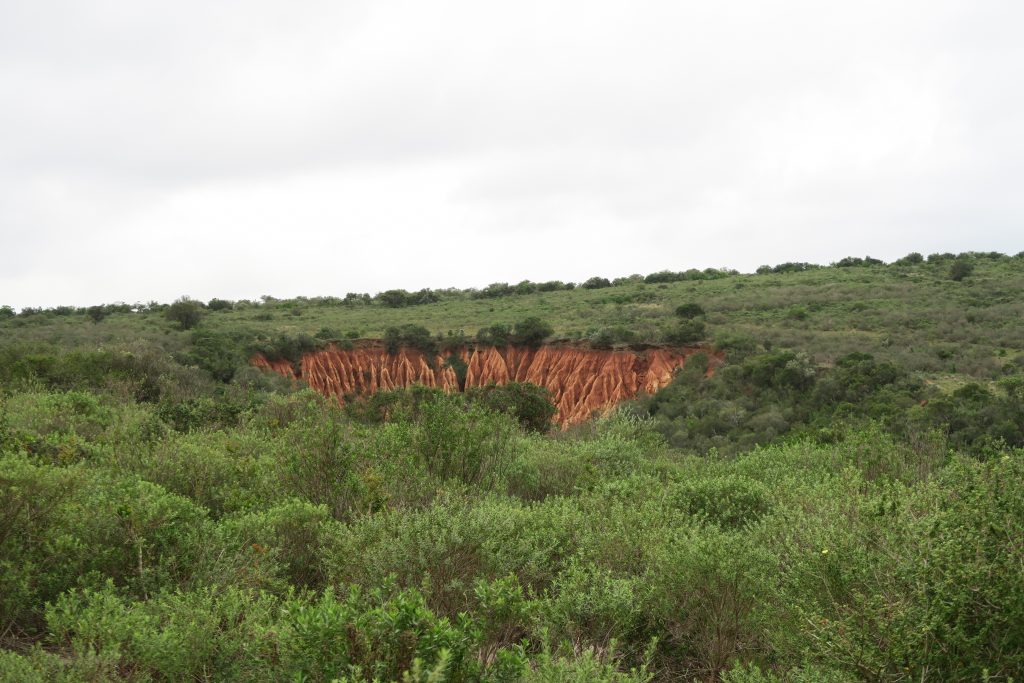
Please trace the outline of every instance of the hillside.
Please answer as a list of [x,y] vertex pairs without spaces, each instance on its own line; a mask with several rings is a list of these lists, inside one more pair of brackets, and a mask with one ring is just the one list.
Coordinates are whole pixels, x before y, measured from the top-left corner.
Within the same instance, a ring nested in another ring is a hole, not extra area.
[[579,287],[550,283],[303,299],[0,310],[0,681],[723,681],[727,683],[1022,679],[1024,671],[1024,255],[971,254],[906,258],[892,265],[851,258],[829,267],[785,263],[747,275],[715,270],[591,280]]
[[[923,262],[802,269],[808,264],[779,264],[780,272],[750,275],[695,271],[672,274],[686,279],[661,282],[657,274],[624,278],[607,287],[536,291],[537,285],[518,287],[434,291],[422,298],[432,303],[406,304],[410,297],[388,298],[388,293],[279,300],[230,302],[203,317],[202,329],[213,334],[251,335],[268,340],[279,334],[313,336],[324,330],[333,335],[381,339],[388,328],[407,324],[422,326],[433,334],[464,333],[471,336],[492,325],[509,325],[534,315],[552,325],[555,337],[576,340],[598,339],[603,331],[610,342],[657,341],[675,324],[674,308],[694,301],[704,308],[711,339],[722,341],[744,336],[758,344],[806,352],[815,363],[828,363],[852,351],[868,352],[938,381],[954,381],[958,378],[997,379],[1003,365],[1024,347],[1024,257],[977,254],[959,260],[971,263],[972,273],[958,282],[950,277],[953,255],[933,255]],[[5,343],[50,342],[69,347],[149,341],[173,353],[189,348],[192,332],[177,331],[163,316],[166,304],[112,305],[100,324],[86,325],[86,311],[68,307],[44,311],[32,309],[0,321]]]
[[499,347],[480,345],[457,347],[442,355],[426,353],[417,349],[404,347],[390,354],[383,344],[370,343],[351,348],[339,348],[332,344],[321,350],[304,353],[297,365],[285,360],[271,361],[261,355],[254,356],[252,364],[304,382],[319,393],[345,401],[376,393],[419,385],[440,389],[449,393],[496,384],[505,385],[511,382],[526,382],[546,389],[556,409],[554,420],[563,427],[584,422],[596,415],[605,414],[618,404],[642,394],[652,395],[672,381],[675,372],[685,364],[688,356],[703,354],[706,368],[709,356],[715,365],[721,362],[722,354],[701,348],[653,348],[636,351],[595,349],[575,345],[549,344],[535,348],[511,346]]

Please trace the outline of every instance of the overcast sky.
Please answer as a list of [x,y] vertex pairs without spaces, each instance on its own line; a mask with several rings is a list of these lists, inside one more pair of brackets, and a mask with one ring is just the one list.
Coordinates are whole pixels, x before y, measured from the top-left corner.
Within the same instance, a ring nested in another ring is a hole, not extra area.
[[399,287],[483,286],[494,281],[567,280],[712,266],[751,271],[759,265],[793,260],[827,263],[851,254],[892,260],[911,251],[1024,250],[1024,3],[965,0],[646,2],[432,2],[98,1],[0,0],[0,305],[29,306],[172,300],[178,296],[240,298],[334,295]]

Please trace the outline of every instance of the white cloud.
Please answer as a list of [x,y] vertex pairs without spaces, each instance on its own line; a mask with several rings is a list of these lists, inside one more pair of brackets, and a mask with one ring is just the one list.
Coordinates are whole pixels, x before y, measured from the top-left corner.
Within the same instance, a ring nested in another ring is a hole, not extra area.
[[1016,75],[1024,53],[1015,31],[1024,11],[1012,2],[935,1],[826,3],[798,0],[722,3],[626,2],[508,3],[58,2],[17,0],[0,6],[0,232],[4,247],[0,302],[17,306],[218,296],[313,295],[402,287],[483,285],[496,280],[566,279],[715,265],[745,269],[786,260],[830,261],[851,253],[895,258],[909,251],[1021,250],[1024,92]]

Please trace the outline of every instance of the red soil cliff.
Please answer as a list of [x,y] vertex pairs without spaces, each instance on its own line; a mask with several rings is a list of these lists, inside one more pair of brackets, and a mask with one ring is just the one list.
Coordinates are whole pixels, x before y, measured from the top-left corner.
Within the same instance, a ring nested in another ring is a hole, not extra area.
[[[511,382],[530,382],[548,389],[558,410],[554,418],[562,427],[583,422],[596,413],[604,413],[619,402],[635,397],[638,393],[653,393],[670,382],[675,371],[694,353],[703,352],[709,356],[709,374],[721,361],[721,354],[698,348],[671,349],[653,348],[640,351],[622,350],[601,350],[549,344],[536,349],[521,347],[483,347],[463,349],[457,354],[467,366],[464,386],[472,387]],[[347,395],[361,395],[418,384],[454,392],[460,389],[455,371],[444,364],[445,357],[434,357],[432,365],[419,350],[404,348],[391,355],[379,343],[345,350],[332,347],[303,355],[299,375],[287,360],[270,361],[259,355],[252,359],[253,365],[293,378],[299,377],[320,393],[342,399]]]

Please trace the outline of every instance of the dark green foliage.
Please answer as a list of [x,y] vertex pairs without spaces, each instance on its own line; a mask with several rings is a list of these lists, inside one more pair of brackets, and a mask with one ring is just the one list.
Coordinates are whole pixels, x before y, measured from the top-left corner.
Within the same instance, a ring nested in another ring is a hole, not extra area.
[[[437,305],[392,309],[364,296],[236,303],[187,334],[167,326],[162,305],[105,305],[103,324],[91,325],[85,309],[60,307],[0,318],[0,681],[301,680],[316,681],[723,681],[728,683],[1017,680],[1024,669],[1024,350],[1020,343],[1020,258],[975,253],[803,269],[746,277],[671,272],[653,285],[622,277],[600,292],[519,284],[500,302],[457,290],[436,290]],[[346,400],[344,408],[278,375],[246,366],[252,350],[293,359],[356,328],[372,338],[388,327],[419,325],[411,340],[444,349],[457,376],[461,368],[450,352],[467,344],[459,328],[489,330],[503,343],[569,333],[617,345],[653,339],[679,322],[672,310],[685,301],[713,302],[714,352],[693,354],[664,391],[568,431],[543,434],[553,408],[539,387],[511,384],[450,395],[423,386]],[[960,285],[947,278],[957,258],[975,265],[974,277]],[[554,322],[555,331],[513,323],[533,316]],[[262,312],[277,316],[268,326],[254,320]]]
[[512,421],[504,415],[490,411],[477,404],[466,405],[460,398],[441,395],[421,406],[420,428],[415,439],[415,447],[427,470],[443,479],[455,478],[466,484],[488,488],[495,485],[502,476],[514,457],[515,442]]
[[94,323],[98,323],[107,317],[107,312],[103,306],[92,306],[87,309],[87,314]]
[[[246,341],[249,335],[245,333],[219,333],[207,330],[198,330],[192,333],[192,349],[188,360],[207,371],[216,379],[222,382],[230,381],[238,369],[246,365],[249,359],[246,350]],[[276,348],[272,350],[265,345],[262,350],[270,352],[269,359],[279,353],[290,352],[286,347],[283,352]]]
[[409,294],[406,290],[388,290],[377,295],[376,299],[386,306],[393,307],[400,307],[408,305]]
[[604,303],[610,303],[622,305],[652,303],[656,301],[658,297],[654,292],[645,288],[634,291],[608,294],[603,300]]
[[344,338],[341,332],[333,328],[323,327],[314,334],[315,338],[320,340],[327,341],[340,340]]
[[703,451],[713,447],[726,451],[768,443],[794,429],[825,428],[836,419],[881,419],[897,430],[905,429],[908,412],[926,395],[923,385],[909,377],[907,373],[888,363],[880,363],[868,354],[854,353],[840,359],[833,370],[816,369],[806,356],[788,351],[771,351],[747,356],[722,368],[712,377],[705,377],[706,364],[695,364],[692,359],[669,387],[642,402],[643,408],[656,418],[660,429],[675,446]]
[[[875,428],[840,433],[831,446],[802,441],[752,452],[733,460],[669,456],[649,423],[617,413],[570,437],[526,436],[504,412],[536,389],[512,385],[452,396],[424,389],[401,392],[414,400],[375,426],[354,425],[335,406],[306,392],[247,407],[237,425],[182,434],[153,428],[151,409],[83,394],[12,394],[0,414],[0,610],[9,651],[0,653],[0,674],[15,680],[169,679],[264,680],[398,679],[435,673],[450,680],[734,680],[874,680],[926,675],[949,681],[1012,675],[1024,664],[1024,589],[1018,569],[1024,553],[1024,451],[993,451],[984,463],[899,444]],[[807,391],[806,364],[795,354],[774,351],[743,362],[731,380],[779,397]],[[892,369],[862,354],[841,359],[843,397],[870,395],[902,381]],[[19,452],[33,437],[63,445],[44,456]],[[707,358],[689,363],[685,381],[700,382]],[[958,400],[980,402],[984,394],[970,388]],[[1020,396],[1020,387],[1011,382],[1005,396]],[[28,647],[40,637],[48,649]]]
[[917,265],[924,262],[924,257],[918,252],[912,252],[894,262],[894,265]]
[[347,415],[354,421],[369,425],[377,425],[392,421],[415,421],[419,419],[422,405],[427,402],[433,400],[442,394],[441,390],[417,385],[390,391],[379,391],[369,396],[362,397],[352,396],[346,397],[349,401],[344,408]]
[[592,348],[603,349],[608,349],[617,344],[630,344],[639,343],[643,341],[637,333],[632,329],[624,325],[616,325],[616,326],[601,328],[594,331],[588,335],[588,340]]
[[686,345],[705,339],[706,330],[706,326],[703,320],[695,319],[687,319],[679,322],[676,326],[664,334],[663,341],[666,343],[676,345]]
[[511,345],[538,346],[553,333],[553,328],[547,323],[536,317],[530,317],[516,323],[511,327],[499,324],[480,329],[476,336],[476,342],[497,347]]
[[438,335],[438,348],[441,353],[452,354],[464,349],[471,341],[469,337],[461,330],[455,331],[449,330],[446,336]]
[[536,317],[530,317],[516,323],[513,328],[510,340],[512,343],[527,346],[538,346],[548,337],[554,332],[553,328],[547,323]]
[[538,289],[537,285],[528,280],[524,280],[517,284],[513,288],[515,294],[520,295],[531,294],[535,293]]
[[197,370],[184,367],[159,350],[143,346],[129,350],[67,351],[45,348],[14,346],[0,348],[0,386],[10,389],[35,385],[58,390],[82,389],[115,391],[129,395],[139,401],[155,402],[165,398],[193,397],[208,389],[209,379]]
[[834,266],[839,268],[858,267],[881,265],[885,265],[883,261],[867,256],[863,258],[857,257],[846,257],[835,263]]
[[286,334],[279,334],[269,339],[260,339],[250,344],[248,351],[252,353],[259,353],[269,360],[286,359],[295,364],[299,363],[303,355],[321,348],[322,342],[307,334],[290,335]]
[[716,524],[727,529],[741,528],[755,522],[768,513],[770,507],[768,490],[763,484],[746,478],[730,475],[721,477],[677,484],[670,488],[666,494],[673,505],[702,522]]
[[177,324],[179,329],[186,330],[193,328],[199,323],[203,315],[203,304],[187,297],[182,297],[177,300],[166,309],[164,313],[167,319]]
[[232,310],[234,306],[233,302],[224,299],[214,298],[207,303],[207,308],[212,311]]
[[497,298],[511,295],[515,293],[515,289],[509,286],[508,283],[501,282],[499,283],[493,283],[484,288],[475,295],[480,298]]
[[343,304],[350,306],[357,305],[366,305],[371,303],[372,297],[367,293],[358,293],[348,292],[343,300]]
[[644,279],[645,283],[653,284],[686,281],[711,280],[723,278],[735,273],[736,271],[713,269],[715,268],[708,268],[702,271],[695,269],[691,269],[683,272],[661,271],[647,275]]
[[[450,399],[461,401],[465,407],[476,406],[493,412],[506,414],[514,418],[524,430],[542,433],[551,428],[551,421],[556,409],[547,390],[529,383],[512,382],[504,385],[492,385],[468,388],[464,393]],[[388,421],[407,420],[418,422],[422,419],[426,405],[442,399],[444,395],[441,390],[415,385],[409,388],[378,392],[351,402],[345,407],[345,412],[353,419],[364,424],[381,424]],[[456,368],[457,374],[464,371],[458,369],[459,358],[453,356],[446,359],[445,365]]]
[[[802,262],[786,262],[773,267],[765,265],[760,267],[756,270],[757,274],[784,273],[796,273],[819,269],[821,266],[814,264]],[[839,267],[839,264],[835,264]]]
[[489,327],[483,328],[477,331],[476,340],[478,343],[497,347],[509,345],[512,341],[512,330],[506,325],[500,324],[496,324]]
[[700,316],[704,316],[705,314],[703,307],[696,303],[691,302],[677,306],[674,312],[676,316],[685,319],[691,319]]
[[606,278],[595,276],[583,282],[580,286],[585,289],[598,289],[612,286],[610,281]]
[[564,283],[560,281],[547,281],[549,282],[538,283],[537,288],[538,292],[547,292],[565,290],[570,290],[574,288],[573,283]]
[[387,328],[383,340],[389,354],[396,354],[401,347],[406,346],[419,350],[428,356],[428,362],[432,362],[432,356],[437,353],[437,344],[427,329],[421,326],[407,324],[402,326]]
[[478,403],[493,411],[508,414],[514,417],[525,430],[544,433],[550,429],[552,419],[557,409],[551,400],[550,392],[546,389],[530,383],[511,382],[504,385],[493,385],[472,388],[467,391],[466,398],[471,402]]
[[949,278],[954,281],[960,281],[972,274],[974,270],[974,265],[969,261],[963,258],[957,258],[950,267],[949,274]]
[[242,413],[252,406],[243,400],[222,399],[218,400],[210,397],[203,397],[174,401],[162,401],[157,410],[157,416],[166,424],[179,432],[188,432],[203,429],[234,426]]
[[451,368],[455,373],[460,392],[466,390],[466,378],[468,369],[468,365],[456,352],[451,355],[447,356],[443,364],[447,368]]
[[435,303],[441,300],[440,296],[435,292],[429,289],[424,289],[414,293],[411,293],[401,289],[384,291],[376,296],[376,300],[385,306],[394,308]]
[[919,420],[943,428],[947,433],[951,442],[960,448],[976,452],[990,452],[997,449],[1000,443],[1015,447],[1024,447],[1024,395],[1020,389],[1024,384],[1024,379],[1018,376],[1004,380],[999,394],[975,383],[968,384],[955,390],[951,395],[939,397],[929,401]]

